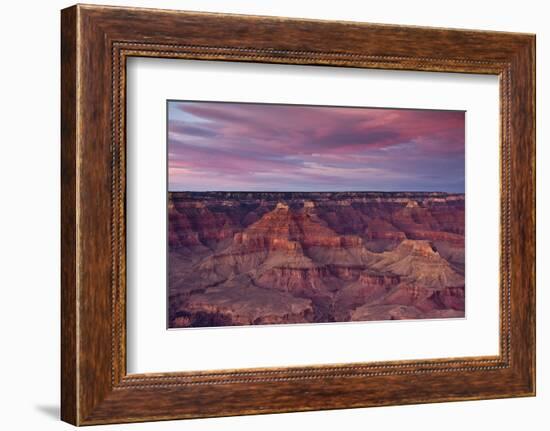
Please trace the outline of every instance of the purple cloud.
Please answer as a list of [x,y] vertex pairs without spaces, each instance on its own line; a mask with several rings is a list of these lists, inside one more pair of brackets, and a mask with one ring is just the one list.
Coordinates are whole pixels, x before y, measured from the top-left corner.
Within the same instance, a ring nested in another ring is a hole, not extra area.
[[168,112],[169,189],[194,191],[213,190],[303,190],[307,191],[340,190],[433,190],[464,192],[464,112],[454,111],[327,107],[313,106],[170,101]]

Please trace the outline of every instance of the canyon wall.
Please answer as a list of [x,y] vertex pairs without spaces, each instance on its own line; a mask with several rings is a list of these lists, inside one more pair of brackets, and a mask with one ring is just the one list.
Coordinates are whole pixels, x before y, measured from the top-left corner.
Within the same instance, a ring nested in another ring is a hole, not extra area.
[[289,193],[267,192],[170,192],[168,198],[168,237],[169,327],[188,327],[297,323],[460,317],[464,317],[464,195],[440,193],[318,192]]

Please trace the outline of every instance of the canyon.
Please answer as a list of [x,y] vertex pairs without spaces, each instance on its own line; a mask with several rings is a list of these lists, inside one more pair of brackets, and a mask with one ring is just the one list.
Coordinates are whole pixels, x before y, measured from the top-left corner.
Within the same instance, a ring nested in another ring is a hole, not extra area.
[[168,192],[168,324],[170,328],[302,323],[316,323],[465,317],[464,253],[465,223],[465,195],[437,192]]

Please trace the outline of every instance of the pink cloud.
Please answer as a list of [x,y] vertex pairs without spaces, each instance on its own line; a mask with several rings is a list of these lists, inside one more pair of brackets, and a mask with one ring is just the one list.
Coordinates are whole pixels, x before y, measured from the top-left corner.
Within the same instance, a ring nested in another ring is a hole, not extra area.
[[[169,167],[169,181],[171,189],[192,190],[185,187],[202,176],[204,190],[220,190],[246,187],[251,190],[258,187],[315,189],[316,180],[325,190],[328,183],[334,190],[348,187],[385,187],[379,180],[384,177],[388,188],[404,190],[411,186],[424,189],[460,191],[464,184],[464,112],[392,109],[325,107],[282,105],[198,102],[170,102],[169,129]],[[272,174],[269,184],[261,182]],[[317,166],[317,170],[308,167]]]

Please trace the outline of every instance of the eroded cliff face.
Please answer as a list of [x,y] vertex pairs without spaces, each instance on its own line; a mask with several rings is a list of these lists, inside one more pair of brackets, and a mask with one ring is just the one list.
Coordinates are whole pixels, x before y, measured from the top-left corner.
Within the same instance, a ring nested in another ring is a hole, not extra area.
[[437,193],[333,193],[179,192],[169,194],[168,213],[169,271],[169,321],[171,327],[239,325],[459,317],[464,316],[464,195]]

